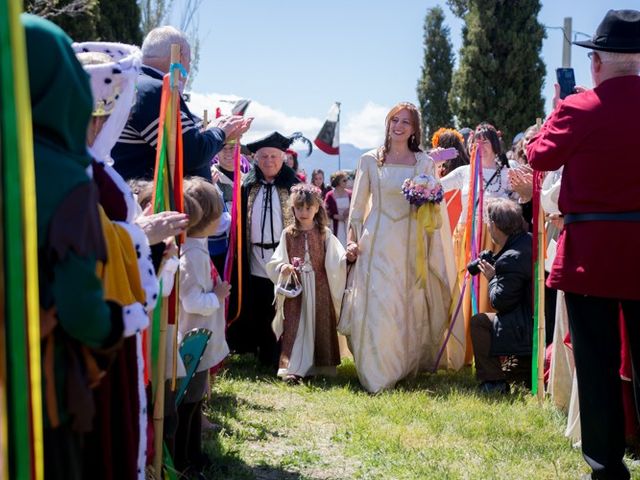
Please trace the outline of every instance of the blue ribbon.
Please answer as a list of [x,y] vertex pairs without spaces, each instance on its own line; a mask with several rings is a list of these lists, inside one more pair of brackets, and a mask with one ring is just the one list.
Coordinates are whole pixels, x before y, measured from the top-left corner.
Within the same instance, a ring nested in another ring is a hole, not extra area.
[[186,78],[188,74],[186,70],[182,64],[178,62],[174,63],[172,63],[169,68],[170,80],[171,84],[170,85],[171,88],[174,88],[173,80],[173,76],[172,74],[174,69],[178,69],[179,70],[181,75]]

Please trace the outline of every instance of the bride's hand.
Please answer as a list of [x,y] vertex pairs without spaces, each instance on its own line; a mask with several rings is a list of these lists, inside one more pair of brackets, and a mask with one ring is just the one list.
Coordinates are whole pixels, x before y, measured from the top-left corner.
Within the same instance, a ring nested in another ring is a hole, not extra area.
[[359,249],[357,243],[353,242],[352,242],[348,244],[346,251],[346,255],[347,259],[349,262],[353,262],[356,260],[359,253]]

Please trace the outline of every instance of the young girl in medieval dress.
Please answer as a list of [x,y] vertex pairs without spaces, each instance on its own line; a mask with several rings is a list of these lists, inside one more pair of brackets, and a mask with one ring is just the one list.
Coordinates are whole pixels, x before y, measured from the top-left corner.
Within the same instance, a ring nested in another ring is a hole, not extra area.
[[[288,382],[297,383],[304,377],[320,374],[325,375],[335,374],[340,358],[336,326],[340,313],[341,301],[345,285],[347,255],[342,245],[327,226],[327,218],[320,191],[317,187],[305,184],[298,184],[291,189],[290,204],[295,216],[295,224],[284,229],[278,246],[266,268],[269,276],[276,286],[277,313],[273,323],[274,331],[281,341],[281,350],[278,375]],[[277,292],[282,281],[286,281],[293,275],[298,276],[303,292],[292,298],[286,298]]]

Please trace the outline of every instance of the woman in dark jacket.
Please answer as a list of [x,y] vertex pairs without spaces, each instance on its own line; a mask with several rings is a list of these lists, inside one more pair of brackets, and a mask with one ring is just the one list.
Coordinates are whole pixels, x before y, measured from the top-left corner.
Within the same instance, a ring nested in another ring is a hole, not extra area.
[[522,217],[520,207],[513,201],[506,199],[495,199],[488,205],[489,231],[493,241],[500,249],[493,258],[493,262],[481,260],[478,265],[479,269],[489,281],[489,294],[491,305],[497,313],[479,313],[471,318],[471,331],[476,367],[476,376],[481,382],[481,390],[507,392],[508,387],[499,356],[511,355],[529,357],[531,353],[533,328],[532,299],[532,237],[526,230],[526,223]]

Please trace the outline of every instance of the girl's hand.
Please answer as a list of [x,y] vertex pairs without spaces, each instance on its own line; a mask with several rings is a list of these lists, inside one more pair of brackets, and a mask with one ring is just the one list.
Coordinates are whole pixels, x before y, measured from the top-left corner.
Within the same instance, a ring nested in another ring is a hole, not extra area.
[[352,243],[349,243],[346,250],[347,256],[347,260],[350,262],[354,262],[357,258],[359,251],[358,244],[354,242],[350,242]]
[[220,303],[224,302],[225,299],[229,296],[231,289],[231,285],[227,282],[223,281],[214,287],[213,293],[216,295]]
[[282,264],[280,271],[282,275],[287,276],[292,274],[295,270],[294,266],[290,264],[284,264],[283,266]]

